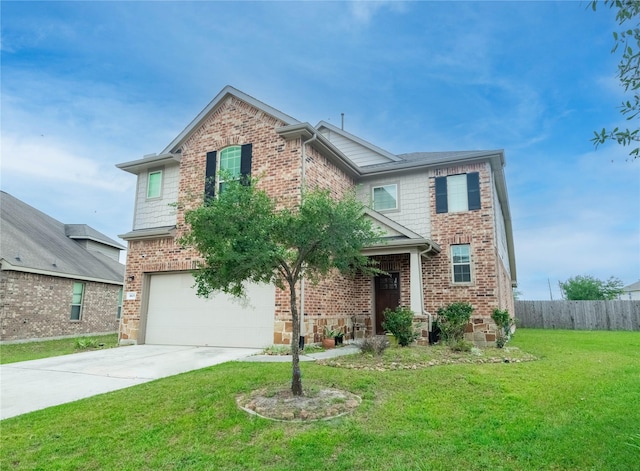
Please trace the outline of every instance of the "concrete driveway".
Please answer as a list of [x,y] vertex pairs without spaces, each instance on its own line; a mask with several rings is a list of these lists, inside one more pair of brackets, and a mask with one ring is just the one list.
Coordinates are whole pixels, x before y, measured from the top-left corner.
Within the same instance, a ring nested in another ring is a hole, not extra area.
[[260,352],[260,349],[207,347],[140,345],[136,345],[103,350],[99,350],[30,361],[0,365],[0,420],[29,412],[128,387],[161,378],[233,360],[237,360]]

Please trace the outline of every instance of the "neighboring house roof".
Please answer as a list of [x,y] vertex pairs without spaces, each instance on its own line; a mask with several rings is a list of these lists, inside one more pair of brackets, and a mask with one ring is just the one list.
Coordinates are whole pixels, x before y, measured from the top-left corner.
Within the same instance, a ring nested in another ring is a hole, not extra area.
[[124,247],[109,237],[84,224],[64,224],[21,201],[6,192],[0,192],[1,235],[0,254],[0,262],[2,270],[13,270],[69,278],[115,284],[122,284],[124,279],[125,266],[100,252],[87,250],[75,240],[90,240],[121,251]]
[[631,292],[640,291],[640,280],[636,282],[626,286],[622,288],[624,292]]
[[71,239],[86,240],[92,240],[96,242],[122,250],[126,249],[125,247],[112,239],[89,226],[85,224],[65,224],[65,235]]

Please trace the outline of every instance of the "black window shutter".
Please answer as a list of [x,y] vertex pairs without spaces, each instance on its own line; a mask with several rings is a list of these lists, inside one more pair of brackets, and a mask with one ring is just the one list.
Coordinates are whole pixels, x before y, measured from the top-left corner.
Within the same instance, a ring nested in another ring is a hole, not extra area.
[[467,181],[468,203],[468,210],[476,210],[481,209],[480,193],[479,184],[479,172],[467,173]]
[[216,188],[215,180],[216,170],[216,163],[217,151],[212,151],[207,153],[206,158],[206,168],[205,191],[205,200],[214,197]]
[[252,156],[252,144],[246,144],[241,146],[241,163],[240,167],[241,179],[241,184],[246,185],[250,182],[249,177],[251,176]]
[[446,177],[436,177],[435,180],[436,207],[436,213],[448,213],[447,190],[447,181]]

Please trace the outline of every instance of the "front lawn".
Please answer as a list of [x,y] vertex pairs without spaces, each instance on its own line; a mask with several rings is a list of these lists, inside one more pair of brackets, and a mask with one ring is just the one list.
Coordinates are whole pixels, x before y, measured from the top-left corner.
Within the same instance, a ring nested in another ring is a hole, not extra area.
[[290,379],[290,363],[228,363],[1,421],[0,469],[116,470],[582,470],[629,470],[638,468],[640,449],[629,445],[640,431],[640,332],[593,332],[520,329],[510,344],[537,357],[537,361],[440,365],[409,370],[348,368],[306,363],[302,367],[304,381],[349,390],[364,399],[352,415],[325,422],[295,423],[274,422],[248,415],[236,407],[235,396],[269,385],[286,384]]
[[37,359],[45,358],[79,352],[95,348],[110,348],[118,346],[118,333],[95,336],[85,336],[73,338],[11,344],[4,344],[0,345],[0,364],[4,364]]

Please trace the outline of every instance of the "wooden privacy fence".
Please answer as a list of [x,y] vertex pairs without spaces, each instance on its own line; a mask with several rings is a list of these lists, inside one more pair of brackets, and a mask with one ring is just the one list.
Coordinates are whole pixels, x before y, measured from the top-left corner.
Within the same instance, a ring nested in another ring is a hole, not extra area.
[[588,330],[627,330],[640,331],[640,301],[622,300],[613,300],[609,301],[515,301],[515,315],[520,327],[555,329]]

